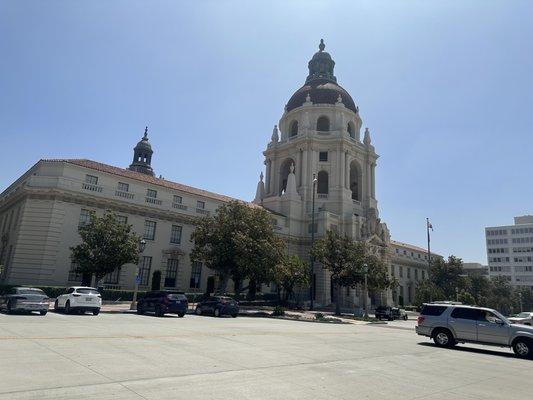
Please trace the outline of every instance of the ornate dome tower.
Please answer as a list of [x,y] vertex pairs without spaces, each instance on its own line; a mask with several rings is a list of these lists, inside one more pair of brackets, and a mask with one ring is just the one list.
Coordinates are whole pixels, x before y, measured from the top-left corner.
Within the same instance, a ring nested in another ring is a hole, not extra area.
[[[254,202],[272,211],[277,219],[284,219],[283,224],[277,223],[278,232],[286,238],[289,253],[309,256],[311,233],[315,231],[315,237],[323,236],[327,230],[334,230],[355,240],[363,240],[372,245],[377,252],[386,258],[389,239],[388,228],[380,221],[375,193],[375,168],[378,157],[371,142],[370,131],[366,127],[363,140],[360,135],[362,124],[359,109],[348,92],[338,84],[334,71],[335,62],[329,53],[325,52],[325,44],[321,39],[319,49],[308,63],[309,72],[304,84],[291,96],[264,152],[266,171],[265,176],[261,175]],[[331,304],[331,286],[330,273],[315,263],[313,267],[313,285],[317,303]]]
[[153,152],[147,136],[148,132],[148,128],[146,126],[143,138],[140,140],[134,148],[134,155],[133,160],[131,164],[128,169],[134,171],[143,173],[149,175],[154,176],[154,172],[151,166],[151,159]]
[[[284,206],[284,194],[289,191],[287,186],[293,165],[296,189],[301,202],[301,211],[298,218],[305,221],[311,211],[313,180],[315,176],[317,209],[330,212],[341,218],[338,225],[341,230],[353,237],[358,237],[358,220],[351,217],[365,217],[369,208],[377,209],[374,190],[374,169],[378,158],[370,141],[370,132],[365,132],[365,142],[361,141],[360,132],[362,124],[358,108],[349,93],[338,84],[334,72],[335,63],[330,54],[324,51],[325,45],[322,39],[319,48],[308,63],[309,73],[304,84],[290,97],[283,114],[273,134],[272,139],[264,153],[266,169],[263,205],[271,210],[285,214],[291,209],[291,218],[296,211],[294,205],[290,207]],[[300,228],[301,234],[307,234],[307,228],[304,223]]]

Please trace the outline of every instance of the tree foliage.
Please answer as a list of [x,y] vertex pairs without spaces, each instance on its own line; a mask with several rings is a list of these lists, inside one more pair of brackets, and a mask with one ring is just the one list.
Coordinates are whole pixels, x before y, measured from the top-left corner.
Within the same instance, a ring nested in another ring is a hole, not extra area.
[[191,261],[202,262],[219,276],[220,280],[219,291],[225,291],[227,280],[232,277],[238,293],[241,282],[247,278],[250,282],[250,291],[254,292],[259,285],[266,282],[271,275],[271,271],[280,261],[283,255],[284,245],[282,240],[274,234],[271,223],[271,219],[267,211],[258,207],[252,207],[242,202],[232,201],[219,207],[214,216],[208,216],[198,219],[196,228],[191,237],[193,248],[190,255]]
[[457,300],[465,304],[489,307],[496,309],[505,314],[517,313],[520,309],[528,310],[533,308],[533,291],[528,288],[513,288],[505,276],[497,276],[491,279],[484,275],[478,274],[464,275],[462,269],[462,262],[458,257],[451,256],[446,260],[437,260],[432,264],[430,278],[418,283],[415,298],[415,304],[419,305],[428,301]]
[[369,253],[367,246],[364,242],[357,242],[346,236],[341,236],[333,231],[327,231],[325,236],[316,242],[312,250],[312,254],[316,261],[320,262],[326,270],[331,271],[331,279],[335,288],[336,297],[335,301],[336,307],[336,314],[340,314],[340,305],[339,296],[341,287],[353,287],[364,282],[365,272],[365,265],[366,265],[368,288],[374,290],[382,290],[394,286],[396,281],[390,277],[386,264],[378,257]]
[[77,265],[76,272],[84,274],[94,274],[98,281],[108,274],[125,264],[130,263],[138,263],[139,255],[138,243],[141,238],[133,232],[131,225],[120,223],[114,213],[108,211],[101,217],[93,215],[90,222],[84,226],[80,226],[79,231],[82,241],[79,245],[70,248],[71,252],[71,260]]
[[283,297],[282,301],[285,305],[292,294],[293,294],[296,287],[307,287],[310,283],[309,265],[300,259],[302,258],[295,255],[290,256],[286,254],[277,265],[272,270],[271,280],[278,288],[278,300],[283,289]]

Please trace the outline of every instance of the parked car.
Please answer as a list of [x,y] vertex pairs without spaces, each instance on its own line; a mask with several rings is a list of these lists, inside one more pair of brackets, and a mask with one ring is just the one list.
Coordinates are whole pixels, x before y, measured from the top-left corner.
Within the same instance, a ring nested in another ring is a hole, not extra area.
[[475,343],[512,348],[516,355],[523,358],[533,358],[533,327],[522,325],[513,325],[501,314],[495,310],[488,308],[448,304],[425,304],[417,321],[416,334],[432,338],[437,346],[446,347],[452,347],[459,343]]
[[101,296],[97,289],[90,287],[71,287],[67,289],[66,293],[57,297],[54,304],[54,311],[63,311],[67,314],[74,313],[72,312],[84,313],[88,311],[93,313],[93,315],[98,315],[102,304]]
[[375,317],[380,320],[385,319],[391,321],[395,319],[400,319],[407,320],[407,314],[405,310],[396,307],[382,306],[378,306],[375,311]]
[[533,325],[533,312],[522,312],[517,315],[513,317],[508,318],[509,321],[513,324]]
[[7,294],[0,297],[0,310],[5,310],[8,314],[20,311],[25,312],[30,312],[34,311],[38,312],[42,315],[46,315],[48,311],[50,299],[48,297],[41,289],[28,287],[16,287],[9,290]]
[[188,303],[187,298],[183,292],[169,291],[150,291],[137,302],[137,313],[141,315],[147,312],[154,312],[157,317],[162,317],[167,313],[177,314],[180,318],[185,315],[188,308]]
[[224,315],[230,315],[234,318],[238,316],[239,310],[239,303],[230,297],[225,296],[221,296],[215,295],[216,296],[206,295],[202,299],[197,305],[195,311],[197,315],[208,314],[212,314],[217,317]]

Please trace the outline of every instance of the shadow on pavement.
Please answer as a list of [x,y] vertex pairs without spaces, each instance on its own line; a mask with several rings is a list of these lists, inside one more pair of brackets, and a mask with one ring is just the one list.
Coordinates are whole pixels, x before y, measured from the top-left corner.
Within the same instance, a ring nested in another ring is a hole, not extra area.
[[[452,348],[442,348],[443,350],[455,351],[468,352],[472,353],[489,355],[502,357],[509,358],[518,358],[513,354],[500,351],[483,349],[471,347],[464,347],[459,345]],[[424,342],[420,342],[419,345],[424,346],[437,348],[441,348],[431,343]]]

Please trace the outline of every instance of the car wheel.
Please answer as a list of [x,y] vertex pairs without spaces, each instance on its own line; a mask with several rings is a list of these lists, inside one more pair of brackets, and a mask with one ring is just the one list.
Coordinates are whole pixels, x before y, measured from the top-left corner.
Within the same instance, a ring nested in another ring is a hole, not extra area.
[[72,310],[71,309],[70,302],[68,299],[65,305],[64,311],[66,314],[70,314]]
[[519,338],[514,341],[514,342],[512,346],[514,352],[518,357],[523,358],[529,358],[533,357],[533,349],[532,342],[529,340],[523,338]]
[[197,306],[195,310],[196,315],[202,315],[202,311],[201,307]]
[[407,320],[408,320],[408,319],[407,315],[403,317],[404,321]]
[[55,312],[59,312],[60,311],[59,307],[58,300],[55,300],[54,305],[54,310]]
[[142,315],[145,313],[143,305],[138,303],[137,306],[137,311],[136,309],[137,314]]
[[98,309],[94,309],[92,312],[94,316],[95,316],[99,315],[100,311],[99,307]]
[[47,313],[47,311],[43,310],[44,311],[40,311],[40,315],[43,316],[45,316]]
[[164,317],[165,314],[163,308],[161,306],[157,306],[155,310],[155,315],[158,317]]
[[183,316],[184,318],[185,313],[186,312],[178,312],[178,317],[182,318]]
[[220,309],[219,308],[215,308],[214,312],[214,316],[216,317],[220,317],[221,315]]
[[439,329],[434,333],[433,338],[434,341],[437,346],[442,347],[451,347],[455,345],[456,343],[451,332],[445,329]]
[[234,318],[236,318],[238,315],[238,313],[233,313],[231,316]]
[[12,314],[13,312],[12,307],[12,303],[10,300],[7,304],[6,313],[8,314]]

